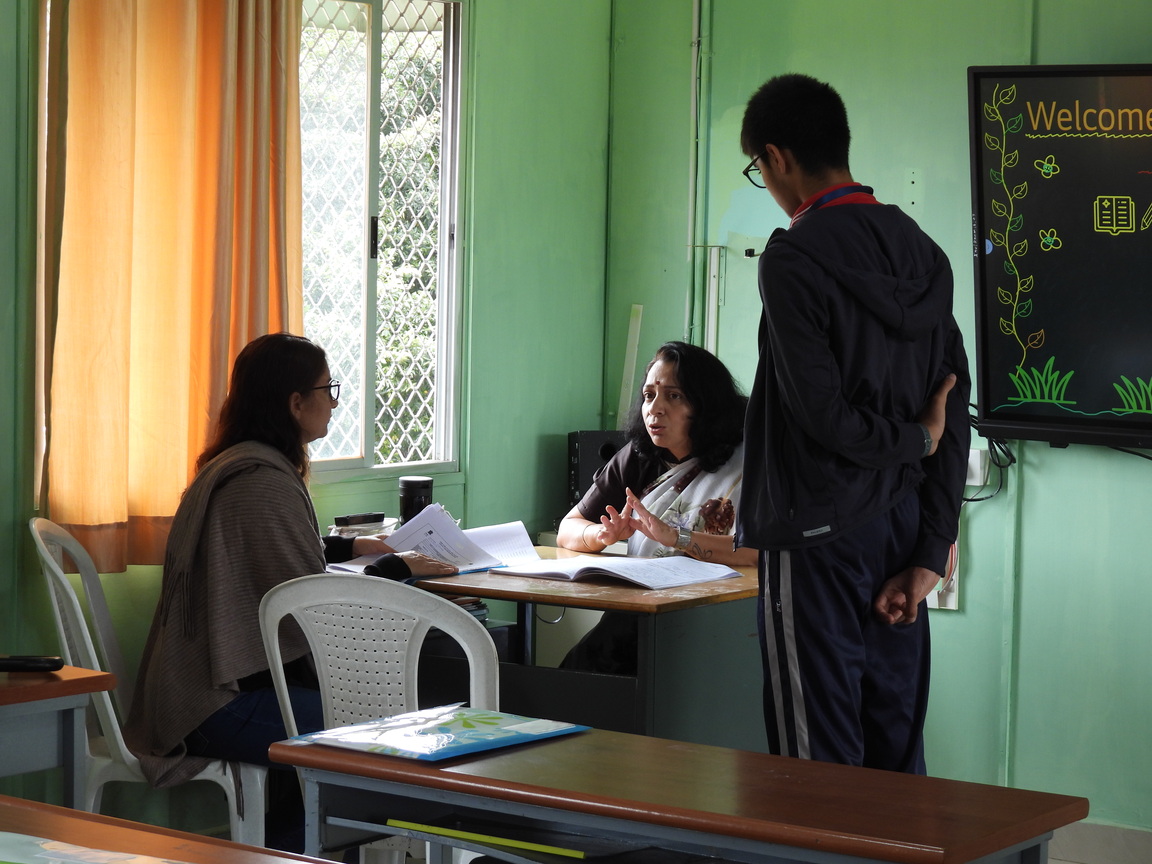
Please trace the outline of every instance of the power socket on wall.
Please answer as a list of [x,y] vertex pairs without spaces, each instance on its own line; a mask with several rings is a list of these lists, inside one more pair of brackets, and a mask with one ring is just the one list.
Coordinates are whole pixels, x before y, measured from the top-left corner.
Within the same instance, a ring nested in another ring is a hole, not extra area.
[[[928,607],[932,609],[942,609],[959,610],[959,602],[961,567],[960,545],[959,540],[952,548],[944,581],[928,597]],[[972,448],[969,452],[966,480],[966,486],[981,487],[986,484],[989,473],[989,455],[987,450]]]
[[965,485],[978,487],[983,486],[987,483],[989,471],[989,458],[987,450],[974,448],[969,451],[967,472]]

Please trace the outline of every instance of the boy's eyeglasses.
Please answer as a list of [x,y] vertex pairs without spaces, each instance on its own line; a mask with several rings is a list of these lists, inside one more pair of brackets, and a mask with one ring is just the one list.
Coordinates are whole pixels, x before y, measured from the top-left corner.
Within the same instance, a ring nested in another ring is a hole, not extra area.
[[761,156],[755,156],[744,170],[743,168],[743,175],[755,186],[762,189],[766,188],[763,178],[757,163]]

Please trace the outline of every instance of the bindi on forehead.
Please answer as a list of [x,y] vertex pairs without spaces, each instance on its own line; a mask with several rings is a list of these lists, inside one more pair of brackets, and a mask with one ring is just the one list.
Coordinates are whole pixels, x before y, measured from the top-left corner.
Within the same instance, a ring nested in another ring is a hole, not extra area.
[[665,361],[657,361],[649,370],[646,380],[646,386],[658,386],[676,388],[679,386],[677,377],[673,366]]

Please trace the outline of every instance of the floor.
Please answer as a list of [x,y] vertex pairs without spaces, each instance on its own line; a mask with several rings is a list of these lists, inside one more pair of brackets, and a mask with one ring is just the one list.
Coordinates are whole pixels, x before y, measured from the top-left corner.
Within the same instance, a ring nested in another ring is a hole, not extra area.
[[1077,823],[1057,831],[1049,845],[1049,864],[1147,864],[1152,861],[1152,832],[1081,823]]

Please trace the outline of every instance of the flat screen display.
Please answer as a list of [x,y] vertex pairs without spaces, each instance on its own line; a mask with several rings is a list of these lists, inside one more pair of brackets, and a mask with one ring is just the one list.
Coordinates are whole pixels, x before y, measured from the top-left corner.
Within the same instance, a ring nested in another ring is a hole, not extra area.
[[1047,441],[1058,447],[1073,443],[1152,448],[1152,65],[1134,66],[970,67],[969,81],[976,306],[978,422],[980,434],[989,437]]

